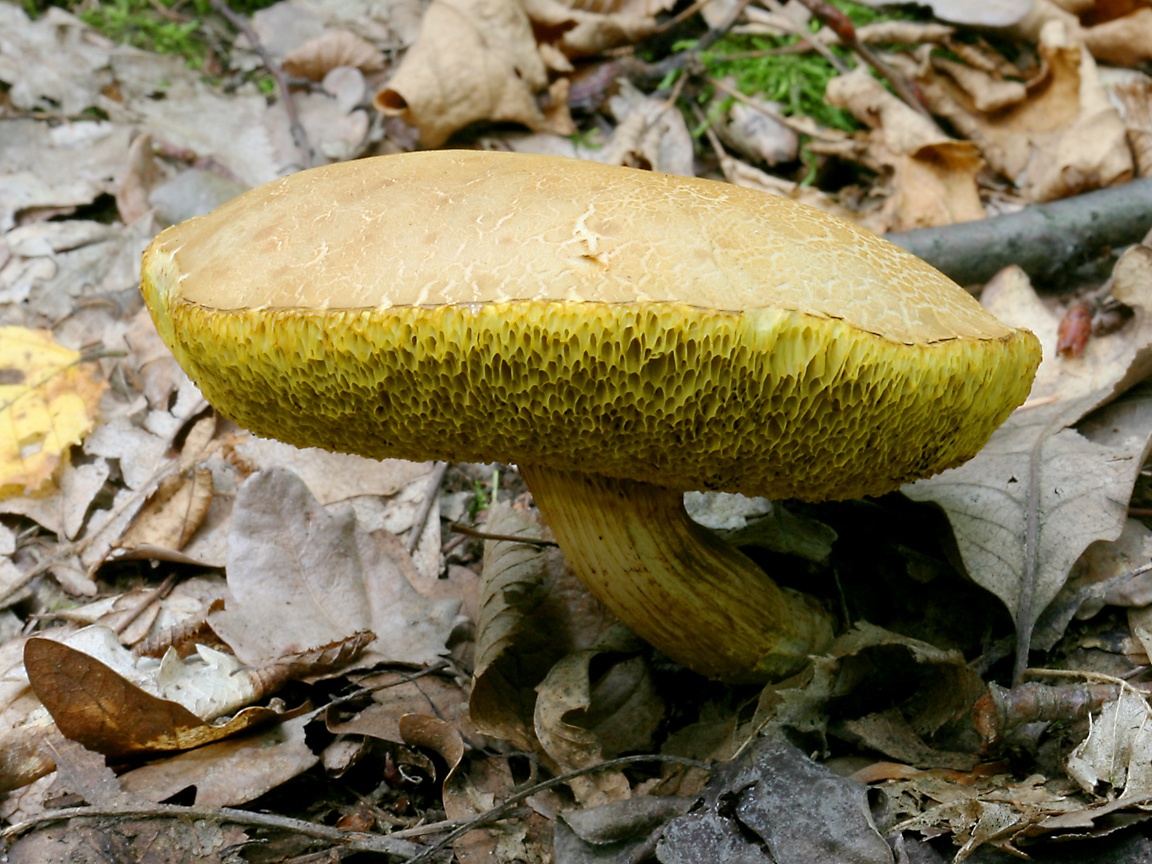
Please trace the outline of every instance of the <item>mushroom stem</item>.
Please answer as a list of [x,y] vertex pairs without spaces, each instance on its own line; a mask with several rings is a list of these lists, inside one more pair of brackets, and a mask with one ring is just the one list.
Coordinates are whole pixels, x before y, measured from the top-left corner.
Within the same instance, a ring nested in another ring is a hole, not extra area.
[[801,669],[811,654],[821,651],[832,640],[832,619],[814,599],[775,584],[751,559],[690,519],[685,511],[681,492],[641,482],[550,469],[536,465],[520,465],[521,472],[567,560],[594,596],[645,640],[676,661],[708,677],[733,682],[777,680]]

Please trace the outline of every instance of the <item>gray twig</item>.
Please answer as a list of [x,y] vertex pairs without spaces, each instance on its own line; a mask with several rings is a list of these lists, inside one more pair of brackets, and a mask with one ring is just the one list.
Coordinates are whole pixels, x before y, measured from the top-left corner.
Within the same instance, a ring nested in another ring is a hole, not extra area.
[[222,0],[210,0],[212,8],[222,16],[246,38],[276,82],[288,119],[293,140],[300,153],[302,166],[306,169],[313,166],[312,150],[298,113],[286,76],[280,64],[273,59],[245,17],[235,12]]

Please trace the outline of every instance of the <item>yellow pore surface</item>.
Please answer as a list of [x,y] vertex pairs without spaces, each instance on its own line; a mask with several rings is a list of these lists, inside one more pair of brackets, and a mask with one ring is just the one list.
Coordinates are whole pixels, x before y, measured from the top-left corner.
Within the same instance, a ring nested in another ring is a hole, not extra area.
[[710,312],[679,305],[618,305],[531,301],[511,304],[330,312],[219,312],[188,304],[172,310],[176,357],[216,407],[257,434],[298,444],[377,457],[518,462],[641,480],[675,488],[714,489],[815,500],[884,493],[909,480],[932,474],[970,458],[1027,393],[1036,361],[1033,344],[1023,333],[989,343],[957,341],[931,346],[903,346],[831,321],[791,312],[756,310],[738,314]]
[[642,480],[675,488],[724,489],[774,497],[837,498],[880,493],[969,459],[1028,392],[1040,351],[1033,335],[1004,326],[937,270],[866,231],[797,203],[725,184],[557,158],[476,152],[437,151],[363,160],[303,172],[250,191],[209,214],[163,231],[144,256],[143,291],[161,335],[216,408],[257,433],[294,443],[378,457],[516,462]]

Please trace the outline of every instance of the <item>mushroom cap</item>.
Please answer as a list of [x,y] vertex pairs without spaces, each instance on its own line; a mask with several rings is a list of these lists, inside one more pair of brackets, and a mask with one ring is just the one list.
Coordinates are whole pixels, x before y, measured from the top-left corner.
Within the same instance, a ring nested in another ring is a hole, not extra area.
[[297,444],[378,457],[516,462],[637,480],[679,489],[714,489],[815,500],[877,494],[966,461],[1027,395],[1041,352],[1033,334],[1003,325],[946,277],[913,255],[851,224],[793,201],[725,184],[560,158],[503,153],[435,151],[361,160],[306,171],[254,189],[212,212],[161,232],[144,255],[143,292],[160,333],[186,371],[220,411],[254,432]]

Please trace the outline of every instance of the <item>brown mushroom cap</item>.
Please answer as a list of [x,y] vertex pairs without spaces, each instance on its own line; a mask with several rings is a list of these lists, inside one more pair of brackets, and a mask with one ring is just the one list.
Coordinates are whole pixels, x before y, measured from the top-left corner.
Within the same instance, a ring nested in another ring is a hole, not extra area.
[[144,256],[143,291],[161,334],[210,402],[247,429],[293,443],[378,457],[519,462],[687,489],[719,489],[814,500],[881,493],[969,459],[1028,392],[1040,352],[1033,334],[1005,327],[936,269],[868,232],[795,202],[724,184],[541,156],[437,151],[338,164],[297,174],[251,191],[211,213],[163,231]]

